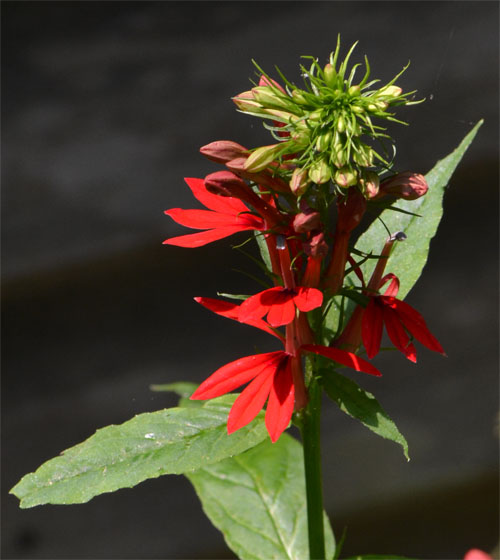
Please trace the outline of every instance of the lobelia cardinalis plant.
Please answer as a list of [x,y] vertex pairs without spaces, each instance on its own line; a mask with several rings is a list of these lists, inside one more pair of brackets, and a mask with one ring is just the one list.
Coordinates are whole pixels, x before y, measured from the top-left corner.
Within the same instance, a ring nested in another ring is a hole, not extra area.
[[[444,355],[444,350],[419,313],[403,300],[420,275],[441,217],[443,194],[452,174],[482,124],[480,120],[452,153],[440,161],[426,176],[411,171],[397,172],[394,163],[394,143],[385,126],[386,121],[400,123],[393,111],[395,107],[416,104],[413,92],[405,93],[395,84],[402,72],[381,87],[371,78],[367,57],[362,79],[356,83],[355,75],[360,63],[348,68],[354,45],[340,62],[340,42],[323,67],[316,58],[306,57],[309,66],[300,66],[304,84],[302,89],[279,74],[279,83],[259,68],[256,86],[232,98],[240,112],[262,119],[275,143],[250,149],[230,140],[215,141],[199,150],[207,158],[222,165],[222,169],[203,178],[186,178],[188,188],[205,209],[171,209],[164,212],[178,224],[200,231],[166,239],[165,244],[194,249],[243,231],[256,239],[268,288],[251,296],[195,297],[195,301],[219,316],[263,330],[281,342],[275,351],[241,357],[217,369],[199,386],[186,382],[151,387],[159,391],[174,391],[181,397],[178,407],[139,415],[121,425],[102,428],[84,442],[69,449],[26,476],[11,490],[24,509],[42,504],[73,504],[165,474],[184,474],[191,481],[209,518],[223,533],[228,546],[242,559],[292,558],[297,560],[339,558],[341,546],[336,544],[323,506],[320,443],[320,412],[323,392],[343,410],[378,435],[398,443],[408,459],[408,443],[374,396],[337,370],[344,368],[379,377],[382,373],[369,361],[379,353],[384,327],[393,346],[412,362],[416,362],[415,342]],[[284,431],[293,424],[299,427],[302,443]],[[245,386],[239,394],[232,391]]]

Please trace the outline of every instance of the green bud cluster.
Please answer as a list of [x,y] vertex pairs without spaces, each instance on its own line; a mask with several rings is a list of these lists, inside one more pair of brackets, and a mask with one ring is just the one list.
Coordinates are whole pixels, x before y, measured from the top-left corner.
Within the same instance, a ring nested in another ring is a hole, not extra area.
[[[245,167],[250,171],[262,169],[273,161],[290,165],[300,170],[300,185],[305,185],[309,181],[320,185],[331,181],[342,190],[358,184],[364,192],[366,183],[371,181],[374,167],[390,167],[389,148],[394,143],[384,127],[373,122],[383,120],[407,124],[395,118],[391,110],[395,106],[416,104],[421,101],[410,101],[409,96],[416,92],[404,93],[395,83],[407,67],[387,83],[378,89],[374,87],[380,80],[370,80],[370,65],[365,55],[365,72],[360,82],[354,83],[355,72],[362,64],[355,64],[348,73],[349,60],[357,42],[352,46],[343,61],[339,63],[340,38],[335,51],[330,55],[328,63],[322,68],[314,57],[303,57],[311,60],[310,68],[300,67],[306,88],[300,88],[292,83],[278,70],[285,89],[268,76],[255,64],[261,76],[260,85],[235,97],[234,102],[241,111],[273,122],[265,124],[278,143],[255,150]],[[293,179],[289,178],[297,190],[299,172],[295,172]],[[373,147],[374,143],[382,147],[382,154]]]

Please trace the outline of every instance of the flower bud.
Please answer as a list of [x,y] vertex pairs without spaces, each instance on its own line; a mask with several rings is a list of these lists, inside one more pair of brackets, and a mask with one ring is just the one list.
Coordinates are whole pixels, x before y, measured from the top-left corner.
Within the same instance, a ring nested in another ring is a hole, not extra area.
[[321,224],[320,219],[320,214],[316,211],[311,208],[308,208],[304,211],[299,213],[294,217],[293,224],[293,228],[296,233],[305,233],[310,231],[319,229]]
[[269,86],[269,87],[273,86],[277,88],[284,94],[286,94],[286,93],[283,87],[277,82],[273,79],[272,79],[265,77],[267,76],[261,75],[259,82],[259,86]]
[[324,241],[324,234],[321,232],[315,235],[308,241],[303,243],[303,248],[305,253],[309,256],[315,258],[320,257],[324,257],[328,254],[329,250],[328,244]]
[[356,184],[358,179],[356,170],[351,169],[349,166],[345,166],[336,171],[334,179],[338,186],[342,188],[347,188],[352,186]]
[[379,192],[376,198],[380,198],[386,195],[391,195],[397,198],[402,198],[408,200],[415,200],[426,194],[428,190],[428,185],[424,176],[420,174],[408,171],[398,174],[381,182]]
[[248,186],[242,179],[232,172],[230,171],[222,170],[211,174],[205,177],[204,183],[206,188],[209,192],[220,196],[241,198],[242,193],[248,190]]
[[292,91],[292,97],[296,103],[301,104],[306,104],[307,102],[306,98],[304,96],[302,91],[298,89],[296,89]]
[[337,130],[339,133],[343,133],[345,130],[345,121],[342,115],[340,115],[337,121]]
[[358,85],[354,85],[348,88],[348,94],[352,96],[356,96],[360,94],[360,86]]
[[364,171],[362,177],[358,180],[363,193],[367,199],[372,199],[378,195],[379,189],[379,179],[378,174],[372,171]]
[[213,142],[200,148],[200,153],[212,161],[219,163],[225,163],[243,155],[248,153],[248,150],[235,142],[223,140]]
[[402,92],[402,88],[399,87],[394,85],[389,85],[391,86],[386,86],[378,91],[377,96],[386,96],[395,98],[400,96]]
[[332,134],[330,131],[319,135],[316,140],[316,150],[320,152],[327,150],[330,146],[332,138]]
[[310,180],[308,175],[308,171],[297,167],[294,171],[290,180],[290,189],[296,196],[300,196],[305,192],[307,188],[310,183]]
[[311,180],[312,181],[317,184],[321,184],[325,183],[329,181],[331,177],[331,170],[326,160],[322,159],[317,159],[312,165],[309,169],[308,175]]
[[257,173],[250,172],[245,169],[246,157],[240,157],[226,163],[226,167],[241,177],[245,178],[254,182],[263,187],[266,187],[279,192],[289,193],[290,191],[288,184],[277,176],[273,177],[267,170]]
[[275,159],[276,155],[283,145],[280,144],[275,144],[271,145],[260,147],[253,151],[247,159],[244,166],[246,171],[249,171],[255,173],[264,170]]
[[261,113],[265,113],[260,103],[256,102],[253,95],[252,91],[245,91],[232,98],[233,101],[237,106],[239,110],[244,112]]
[[252,89],[254,100],[261,104],[262,106],[267,107],[292,110],[295,106],[286,98],[278,94],[269,87],[267,86],[260,86]]
[[335,89],[337,84],[337,73],[335,70],[334,66],[329,63],[325,65],[324,70],[324,79],[327,86],[333,89]]

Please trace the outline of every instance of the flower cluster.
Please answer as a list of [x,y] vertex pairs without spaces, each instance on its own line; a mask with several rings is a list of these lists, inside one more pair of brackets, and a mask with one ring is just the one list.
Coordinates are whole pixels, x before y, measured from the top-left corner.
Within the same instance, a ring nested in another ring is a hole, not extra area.
[[[339,45],[323,69],[314,59],[310,70],[302,69],[308,83],[306,90],[300,90],[283,77],[284,87],[262,73],[259,85],[233,98],[239,110],[274,121],[270,128],[278,143],[250,150],[235,142],[227,140],[213,142],[201,148],[201,154],[225,168],[200,179],[185,179],[194,196],[206,209],[191,210],[171,209],[165,212],[179,224],[203,231],[168,239],[163,243],[184,247],[198,247],[242,231],[251,231],[261,238],[267,254],[273,285],[238,304],[210,298],[196,298],[197,302],[218,315],[261,329],[280,340],[284,349],[240,358],[218,369],[192,395],[192,399],[211,399],[246,385],[232,407],[227,431],[231,433],[251,422],[266,403],[266,425],[272,441],[276,441],[289,424],[294,410],[301,410],[307,403],[307,390],[304,372],[304,358],[320,355],[342,366],[373,375],[382,375],[371,363],[356,354],[363,343],[370,360],[378,353],[384,324],[392,343],[411,361],[417,361],[413,338],[432,350],[443,353],[443,349],[428,329],[421,315],[407,304],[397,299],[398,280],[394,273],[383,275],[392,246],[404,234],[392,235],[385,245],[372,275],[367,284],[352,254],[351,234],[359,226],[368,207],[384,197],[412,199],[425,195],[428,187],[422,174],[406,172],[380,179],[381,172],[374,167],[375,159],[387,164],[384,158],[366,143],[366,139],[387,138],[382,128],[371,121],[374,117],[395,120],[389,108],[410,102],[395,83],[396,78],[378,90],[373,89],[374,81],[368,81],[370,70],[367,60],[365,75],[359,84],[353,83],[356,66],[347,74],[348,61],[353,48],[338,68]],[[332,297],[343,289],[348,266],[361,279],[360,302],[343,331],[325,345],[311,326],[310,314],[316,310],[325,311]],[[378,292],[389,281],[389,287],[383,295]]]

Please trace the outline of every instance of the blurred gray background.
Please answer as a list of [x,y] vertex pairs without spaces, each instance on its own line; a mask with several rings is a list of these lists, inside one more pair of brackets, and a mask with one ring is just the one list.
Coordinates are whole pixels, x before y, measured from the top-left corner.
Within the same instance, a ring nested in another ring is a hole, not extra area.
[[198,154],[198,147],[217,139],[233,139],[249,147],[269,143],[269,137],[258,121],[236,112],[229,97],[249,88],[253,58],[272,74],[275,63],[298,84],[300,55],[316,55],[324,63],[340,31],[345,49],[359,38],[354,61],[368,54],[375,78],[390,79],[411,59],[411,66],[399,82],[428,100],[399,112],[412,126],[392,129],[398,141],[398,168],[426,172],[452,150],[480,117],[486,121],[452,181],[445,200],[445,215],[424,275],[407,300],[423,314],[449,354],[445,359],[420,347],[418,367],[392,353],[377,358],[383,378],[356,377],[367,390],[374,392],[410,442],[411,463],[406,462],[398,446],[376,437],[325,401],[323,438],[326,505],[338,538],[347,527],[345,553],[394,553],[428,559],[459,559],[471,546],[491,550],[497,545],[498,509],[498,11],[498,2],[2,2],[2,186],[3,455],[2,484],[3,558],[232,558],[220,534],[208,522],[188,481],[180,476],[164,477],[75,506],[47,506],[22,511],[8,491],[22,476],[105,425],[122,422],[139,413],[176,405],[173,395],[151,393],[148,385],[179,380],[201,381],[217,367],[260,348],[276,349],[266,336],[212,315],[191,301],[194,295],[216,296],[216,292],[250,293],[259,288],[234,268],[256,272],[251,262],[230,247],[245,235],[193,250],[161,246],[164,238],[185,232],[162,213],[165,208],[195,206],[182,177],[206,175],[217,168]]

